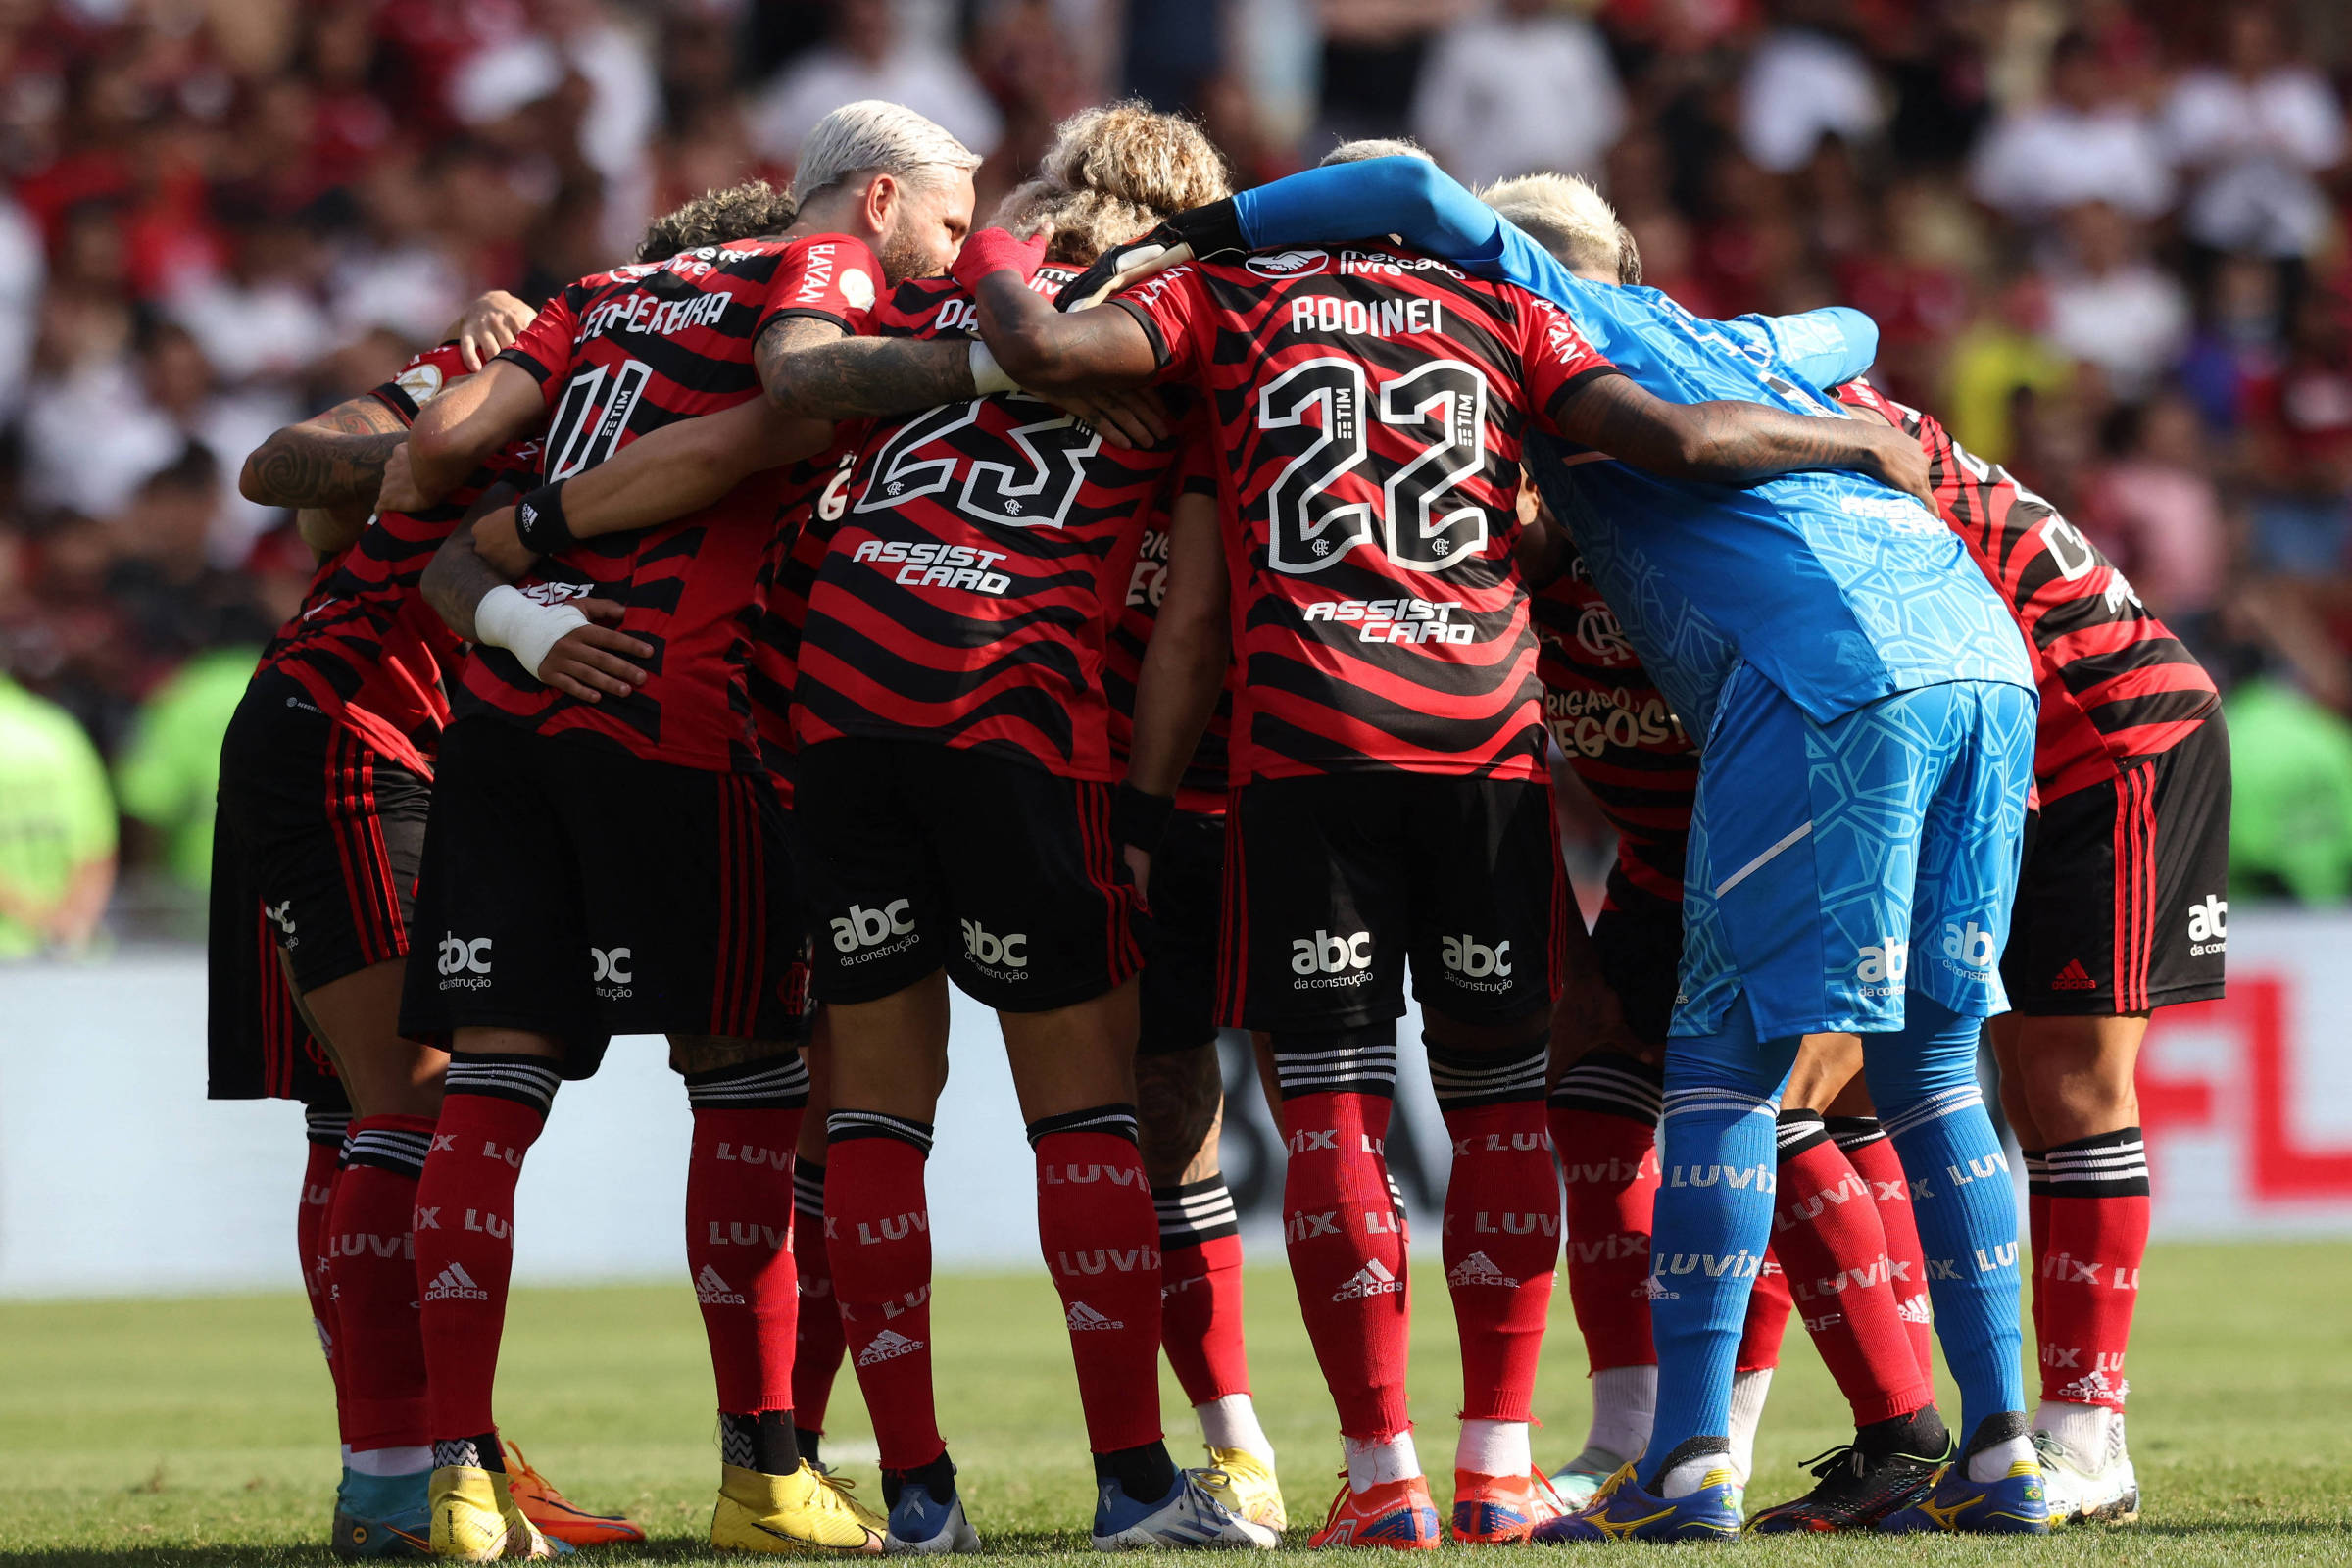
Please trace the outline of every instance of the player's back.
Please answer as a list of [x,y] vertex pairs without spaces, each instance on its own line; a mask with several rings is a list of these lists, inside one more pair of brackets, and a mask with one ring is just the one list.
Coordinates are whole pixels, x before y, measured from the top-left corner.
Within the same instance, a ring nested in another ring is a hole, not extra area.
[[[795,739],[804,746],[841,735],[909,735],[999,753],[1066,776],[1106,781],[1118,777],[1104,679],[1109,625],[1146,521],[1163,516],[1175,486],[1176,440],[1146,450],[1120,449],[1059,408],[1026,394],[1007,392],[876,422],[865,438],[835,532],[808,598],[793,713]],[[960,339],[976,334],[970,292],[947,279],[905,282],[872,315],[877,335]],[[1075,271],[1049,266],[1030,284],[1050,298]]]
[[2162,620],[2148,612],[2125,575],[2048,502],[2006,471],[1963,449],[1937,420],[1858,379],[1837,389],[1840,402],[1878,414],[1920,442],[1928,453],[1940,514],[2010,608],[2026,637],[2041,697],[2035,759],[2036,781],[2044,803],[2115,774],[2132,760],[2165,752],[2197,727],[2221,703],[2212,679]]
[[1636,653],[1580,559],[1531,598],[1531,613],[1537,630],[1545,719],[1558,750],[1619,836],[1618,863],[1636,886],[1664,899],[1681,899],[1684,856],[1697,786],[1698,751]]
[[[761,394],[753,349],[764,323],[783,314],[809,314],[850,325],[873,301],[874,263],[861,244],[844,235],[734,242],[580,279],[558,295],[502,358],[539,379],[548,411],[545,481],[583,473],[645,433],[680,420],[722,411]],[[593,733],[655,760],[710,769],[759,765],[743,670],[748,651],[747,615],[786,483],[783,471],[767,469],[703,510],[648,529],[588,539],[548,557],[517,586],[544,603],[596,596],[623,606],[620,630],[654,646],[647,683],[627,697],[585,704],[539,684],[504,650],[478,647],[466,671],[466,708],[486,707],[537,731]]]
[[1236,654],[1244,667],[1233,740],[1236,780],[1381,768],[1530,779],[1542,773],[1541,713],[1524,594],[1512,559],[1520,452],[1530,422],[1587,374],[1606,371],[1560,311],[1518,288],[1470,278],[1435,258],[1370,245],[1258,254],[1239,264],[1178,267],[1117,297],[1152,336],[1168,371],[1205,389],[1220,450],[1236,608]]
[[[1718,689],[1739,662],[1749,662],[1816,718],[1826,719],[1900,690],[1962,678],[2032,684],[2013,622],[1952,535],[1917,502],[1858,473],[1807,469],[1740,489],[1665,479],[1540,436],[1533,470],[1556,515],[1568,524],[1631,638],[1695,736],[1704,736]],[[1596,349],[1652,394],[1681,404],[1717,399],[1752,401],[1816,417],[1844,416],[1835,402],[1811,391],[1766,339],[1693,317],[1656,290],[1601,285],[1566,278],[1572,313]]]

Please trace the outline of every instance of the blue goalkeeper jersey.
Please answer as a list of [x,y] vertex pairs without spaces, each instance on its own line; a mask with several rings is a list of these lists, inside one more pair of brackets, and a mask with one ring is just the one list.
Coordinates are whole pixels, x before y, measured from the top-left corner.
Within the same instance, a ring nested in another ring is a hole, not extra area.
[[[1693,737],[1708,734],[1723,682],[1745,661],[1815,719],[1825,721],[1895,693],[1960,679],[2034,685],[2023,642],[2010,611],[1970,560],[1960,537],[1916,500],[1861,474],[1827,470],[1792,473],[1742,489],[1661,477],[1538,432],[1531,432],[1528,466],[1552,513],[1567,527],[1637,652]],[[1564,308],[1596,349],[1645,390],[1667,401],[1750,400],[1818,418],[1846,417],[1842,408],[1814,389],[1866,368],[1868,353],[1850,311],[1723,322],[1695,318],[1657,290],[1585,281],[1430,163],[1398,157],[1312,171],[1236,196],[1244,236],[1254,246],[1298,246],[1388,231],[1477,275],[1517,283]]]

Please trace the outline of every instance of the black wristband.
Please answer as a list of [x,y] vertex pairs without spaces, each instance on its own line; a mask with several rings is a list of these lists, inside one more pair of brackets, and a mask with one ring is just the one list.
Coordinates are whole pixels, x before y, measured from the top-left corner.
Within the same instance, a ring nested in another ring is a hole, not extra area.
[[530,492],[519,499],[515,506],[515,527],[518,543],[539,557],[555,554],[578,542],[571,531],[564,514],[562,498],[564,481],[559,480]]
[[1173,798],[1148,794],[1123,781],[1115,789],[1111,805],[1110,823],[1114,844],[1133,846],[1148,853],[1154,853],[1177,805]]
[[1232,197],[1226,198],[1174,215],[1162,225],[1191,247],[1195,259],[1202,262],[1239,257],[1250,250],[1238,219],[1238,208]]

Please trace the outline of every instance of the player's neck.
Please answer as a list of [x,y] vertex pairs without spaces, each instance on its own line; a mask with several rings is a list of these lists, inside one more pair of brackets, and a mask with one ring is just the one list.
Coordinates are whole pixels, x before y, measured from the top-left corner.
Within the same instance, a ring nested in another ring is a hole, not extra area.
[[796,239],[818,234],[847,234],[872,246],[879,246],[883,236],[863,219],[860,200],[852,192],[837,187],[803,206],[782,238]]

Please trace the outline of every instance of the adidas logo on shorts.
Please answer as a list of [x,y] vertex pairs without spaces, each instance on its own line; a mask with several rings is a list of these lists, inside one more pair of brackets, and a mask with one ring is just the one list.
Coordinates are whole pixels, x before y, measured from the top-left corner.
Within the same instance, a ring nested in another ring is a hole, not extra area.
[[898,1358],[924,1348],[924,1343],[889,1329],[885,1329],[870,1342],[857,1356],[857,1365],[863,1367]]
[[491,1295],[475,1282],[460,1263],[453,1261],[442,1270],[426,1288],[422,1299],[426,1301],[453,1299],[488,1300]]
[[710,1264],[706,1264],[696,1277],[694,1282],[698,1300],[701,1304],[744,1305],[745,1297],[731,1288]]
[[2070,960],[2065,966],[2050,982],[2050,989],[2065,991],[2084,991],[2096,989],[2096,983],[2079,960]]
[[1457,1286],[1478,1285],[1517,1288],[1520,1281],[1503,1273],[1483,1250],[1478,1250],[1461,1259],[1447,1274],[1448,1284]]
[[1377,1258],[1369,1261],[1343,1285],[1330,1298],[1334,1301],[1363,1299],[1380,1295],[1401,1293],[1405,1286]]
[[1125,1328],[1123,1321],[1110,1319],[1082,1301],[1071,1303],[1066,1314],[1066,1326],[1070,1332],[1116,1330]]

